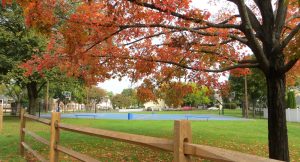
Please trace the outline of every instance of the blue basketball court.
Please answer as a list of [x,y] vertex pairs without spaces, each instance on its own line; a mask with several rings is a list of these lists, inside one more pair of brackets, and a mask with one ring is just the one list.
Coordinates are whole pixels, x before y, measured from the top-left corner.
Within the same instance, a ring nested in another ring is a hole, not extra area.
[[[145,114],[125,113],[72,113],[70,114],[61,114],[62,119],[63,118],[81,118],[102,119],[108,119],[129,120],[206,120],[204,121],[213,120],[244,120],[246,119],[236,117],[224,116],[220,115],[202,114],[151,114]],[[44,114],[40,117],[46,118],[50,118],[51,114]]]

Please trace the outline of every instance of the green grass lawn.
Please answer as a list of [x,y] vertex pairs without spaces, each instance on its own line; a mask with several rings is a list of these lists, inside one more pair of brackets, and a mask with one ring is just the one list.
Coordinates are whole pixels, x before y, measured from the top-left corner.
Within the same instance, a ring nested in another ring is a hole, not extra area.
[[[219,115],[219,110],[193,110],[191,111],[155,111],[152,113],[161,114],[212,114]],[[242,117],[242,110],[240,109],[224,109],[224,115],[227,116]],[[142,112],[134,112],[132,113],[145,114],[150,114],[153,112],[149,111],[144,111]],[[252,117],[252,113],[251,115],[248,116]],[[259,117],[258,115],[257,117]]]
[[[193,143],[201,144],[219,147],[267,157],[267,120],[249,120],[247,121],[192,121]],[[172,161],[172,154],[160,151],[152,150],[144,147],[106,139],[87,136],[69,132],[62,131],[60,143],[65,146],[89,155],[102,161]],[[124,132],[172,139],[173,129],[173,121],[138,121],[116,120],[78,119],[63,119],[62,122],[65,123],[84,126]],[[16,118],[6,118],[4,120],[4,128],[0,135],[0,160],[7,161],[26,161],[20,157],[18,152],[19,144],[19,120]],[[288,123],[289,142],[290,148],[290,154],[292,161],[300,161],[300,123]],[[36,122],[27,122],[25,127],[48,139],[49,139],[48,127]],[[26,142],[30,143],[33,147],[47,157],[48,151],[47,147],[34,141],[26,135]],[[61,161],[73,161],[75,160],[61,153],[60,158]],[[30,160],[32,156],[26,157]]]
[[[223,113],[218,111],[220,110],[193,110],[189,111],[153,111],[155,112],[150,111],[134,112],[131,113],[138,114],[153,114],[151,113],[160,114],[210,114],[219,115],[219,113]],[[242,117],[242,109],[224,109],[224,114],[225,116]],[[75,112],[69,111],[71,112],[64,112],[65,114],[74,113],[94,113],[94,111],[87,111],[89,112],[83,111],[79,111]],[[121,112],[113,111],[99,111],[98,109],[97,113],[119,113]],[[249,113],[249,118],[253,118],[253,115],[251,111]],[[263,116],[255,115],[255,118],[259,118]],[[41,113],[45,114],[44,112]]]

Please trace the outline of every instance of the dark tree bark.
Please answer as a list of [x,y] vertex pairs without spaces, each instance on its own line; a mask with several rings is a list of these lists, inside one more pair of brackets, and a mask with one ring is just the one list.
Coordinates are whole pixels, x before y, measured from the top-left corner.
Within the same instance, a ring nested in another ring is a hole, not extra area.
[[20,113],[21,109],[21,101],[17,101],[17,111],[19,111]]
[[267,76],[268,94],[268,126],[269,134],[268,132],[269,146],[269,157],[274,159],[278,159],[286,161],[289,161],[289,154],[288,139],[286,121],[285,90],[285,74],[283,74],[279,76],[273,75]]
[[245,103],[246,102],[242,101],[242,115],[245,119]]
[[253,98],[252,103],[252,107],[253,115],[252,113],[254,119],[255,117],[255,112],[256,102]]
[[28,107],[29,111],[29,114],[35,115],[36,113],[36,111],[38,107],[38,93],[37,82],[33,81],[31,82],[26,85],[28,93],[29,105],[29,109]]
[[17,112],[20,111],[21,107],[21,102],[19,99],[13,104],[12,103],[12,108],[11,111],[12,109],[11,114],[12,115],[14,116],[17,115]]

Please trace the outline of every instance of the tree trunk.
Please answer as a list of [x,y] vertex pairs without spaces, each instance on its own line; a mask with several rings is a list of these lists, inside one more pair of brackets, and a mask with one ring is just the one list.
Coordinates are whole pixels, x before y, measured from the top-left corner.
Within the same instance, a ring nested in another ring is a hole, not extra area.
[[245,90],[244,88],[245,92],[245,118],[248,118],[249,105],[248,104],[248,95],[247,80],[247,75],[245,75],[244,80],[245,83],[244,84],[245,88],[244,86]]
[[17,115],[17,113],[21,111],[21,100],[19,97],[16,102],[16,104],[14,108],[13,106],[12,115]]
[[29,105],[29,109],[28,107],[29,111],[29,114],[35,115],[36,113],[36,111],[38,107],[38,96],[37,83],[33,81],[31,82],[26,85],[28,93]]
[[276,75],[276,73],[272,73],[275,75],[270,74],[270,75],[266,77],[267,81],[268,89],[268,128],[269,150],[269,157],[273,159],[283,160],[285,161],[289,161],[289,154],[288,141],[286,121],[285,100],[285,74],[279,75],[281,76]]
[[21,100],[17,101],[17,113],[18,111],[21,112],[21,101],[19,101]]
[[13,116],[15,116],[17,113],[17,102],[13,103],[11,105],[11,113],[9,113]]
[[246,102],[242,101],[242,116],[245,117],[245,103]]
[[254,100],[252,100],[252,106],[253,114],[253,118],[255,118],[255,111],[256,101]]
[[47,80],[46,90],[45,103],[45,112],[48,112],[49,110],[49,81]]

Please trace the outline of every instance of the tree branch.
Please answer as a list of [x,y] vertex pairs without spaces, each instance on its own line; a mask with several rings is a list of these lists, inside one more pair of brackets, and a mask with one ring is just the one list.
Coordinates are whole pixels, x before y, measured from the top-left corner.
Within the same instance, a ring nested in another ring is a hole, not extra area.
[[245,64],[256,64],[258,63],[257,60],[235,60],[227,56],[223,55],[222,54],[215,51],[205,50],[206,49],[203,49],[199,50],[189,50],[192,52],[200,52],[210,54],[216,55],[220,57],[222,57],[227,60],[231,61],[232,63]]
[[[187,31],[201,35],[206,36],[218,36],[221,34],[217,32],[211,33],[209,32],[199,31],[199,29],[205,29],[208,27],[193,27],[195,28],[183,27],[176,26],[161,24],[139,24],[141,23],[122,25],[113,25],[109,23],[107,24],[92,24],[95,25],[103,27],[116,27],[121,28],[117,32],[112,34],[104,39],[105,40],[114,35],[118,33],[123,30],[131,28],[157,28],[163,28],[176,30],[181,31]],[[229,34],[228,37],[240,42],[247,45],[247,40],[238,36],[234,34]],[[94,47],[96,45],[102,42],[104,40],[100,40],[97,42],[89,48],[88,47],[87,51]],[[80,22],[73,22],[76,23],[82,23]],[[84,23],[86,23],[85,21]]]
[[118,26],[122,29],[135,28],[153,28],[157,27],[169,29],[173,29],[181,31],[188,31],[199,34],[205,36],[218,36],[218,33],[217,32],[213,33],[205,32],[193,29],[194,28],[182,27],[169,25],[161,24],[143,24],[135,23],[137,24],[122,25]]
[[210,43],[202,44],[201,45],[201,46],[214,47],[212,46],[222,45],[235,41],[232,39],[228,39],[230,40],[226,40],[221,42],[217,44]]
[[244,0],[227,0],[236,4],[238,7],[239,12],[241,16],[241,18],[244,23],[242,24],[243,26],[244,33],[249,41],[248,46],[252,49],[254,54],[258,60],[257,61],[259,62],[261,67],[264,72],[268,72],[269,68],[269,62],[265,55],[261,46],[252,30],[253,29],[247,12],[247,8],[245,3]]
[[[271,0],[254,0],[259,9],[261,14],[262,20],[263,33],[271,33],[273,32],[274,24],[274,17],[273,13],[272,4]],[[272,37],[272,35],[268,35],[268,37]],[[265,39],[264,41],[267,39],[263,38]]]
[[41,91],[43,87],[47,82],[43,82],[40,86],[37,91],[37,93],[41,93],[39,92]]
[[[16,100],[17,100],[17,92],[12,88],[8,88],[10,87],[6,84],[4,84],[6,88],[8,91],[8,95],[12,97]],[[13,93],[14,91],[14,95]]]
[[236,61],[240,64],[245,64],[249,63],[254,64],[258,63],[257,60],[239,60],[241,61]]
[[277,8],[277,12],[275,22],[274,32],[275,34],[275,39],[279,40],[281,32],[285,24],[285,20],[287,13],[287,7],[286,0],[278,0]]
[[140,60],[150,62],[164,63],[165,64],[174,65],[178,67],[194,71],[205,72],[219,73],[238,68],[258,68],[259,66],[259,64],[239,64],[227,67],[220,69],[203,69],[189,66],[176,62],[168,60],[162,60],[150,58],[144,58],[138,57],[140,58],[135,57],[119,56],[115,57],[117,56],[101,55],[103,56],[96,56],[99,57],[107,57],[123,59],[128,60]]
[[136,43],[145,39],[156,37],[161,36],[159,35],[164,35],[170,33],[175,32],[177,31],[170,31],[168,32],[162,32],[152,35],[146,36],[142,38],[138,39],[128,43],[122,44],[121,45],[121,46],[125,46],[130,45]]
[[166,13],[170,13],[171,15],[184,20],[191,21],[197,23],[205,23],[208,27],[223,28],[232,28],[241,30],[240,29],[240,25],[230,24],[219,23],[219,24],[212,23],[204,20],[190,17],[186,15],[181,14],[176,12],[167,10],[168,9],[163,9],[158,7],[153,4],[148,3],[139,1],[137,0],[126,0],[140,6],[145,7],[156,10],[160,12]]
[[[176,73],[176,69],[177,71],[180,67],[177,66],[175,69],[168,73],[168,75],[162,79],[162,80],[157,83],[159,86],[162,82],[163,83],[169,79],[170,79],[170,78],[175,71]],[[178,62],[180,63],[186,58],[184,57]]]
[[297,62],[298,60],[299,62],[299,58],[295,58],[297,59],[293,59],[288,62],[283,68],[281,71],[283,73],[285,73],[289,71]]
[[227,19],[219,23],[220,24],[225,24],[229,22],[231,20],[235,18],[240,17],[239,15],[233,15],[231,16]]
[[300,18],[300,14],[297,13],[293,15],[288,18],[287,19],[285,22],[285,24],[287,24],[294,19],[299,18]]
[[[129,25],[122,25],[118,26],[122,29],[135,28],[146,28],[150,27],[154,28],[155,27],[159,27],[168,29],[172,29],[182,31],[190,31],[190,32],[205,36],[218,36],[221,34],[217,32],[212,33],[208,32],[207,32],[196,30],[192,28],[182,27],[169,25],[159,24],[131,24]],[[247,45],[247,39],[244,39],[238,36],[233,34],[229,34],[228,37],[240,42]]]
[[257,36],[258,34],[258,37],[261,37],[262,32],[263,33],[260,22],[258,20],[255,15],[250,8],[246,6],[247,11],[249,19],[250,22],[253,28],[256,33]]
[[293,38],[299,31],[300,29],[300,23],[298,23],[298,24],[290,33],[282,42],[280,48],[283,49],[284,49]]
[[125,29],[120,28],[120,29],[106,37],[96,42],[85,50],[83,53],[85,53],[92,49],[94,47],[98,44],[104,41],[117,34],[123,30]]

